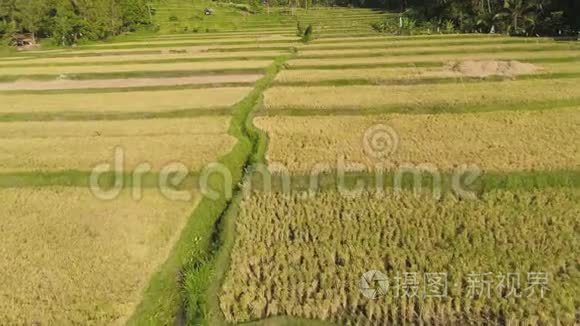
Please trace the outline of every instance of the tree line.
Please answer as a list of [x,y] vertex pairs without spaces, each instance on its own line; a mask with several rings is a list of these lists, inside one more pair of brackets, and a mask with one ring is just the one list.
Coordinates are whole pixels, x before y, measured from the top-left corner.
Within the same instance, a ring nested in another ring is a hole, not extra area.
[[30,34],[34,40],[38,38],[52,38],[57,45],[72,45],[82,39],[89,40],[100,40],[129,31],[133,31],[142,26],[151,24],[151,11],[146,0],[0,0],[0,38],[9,39],[15,34],[24,33]]

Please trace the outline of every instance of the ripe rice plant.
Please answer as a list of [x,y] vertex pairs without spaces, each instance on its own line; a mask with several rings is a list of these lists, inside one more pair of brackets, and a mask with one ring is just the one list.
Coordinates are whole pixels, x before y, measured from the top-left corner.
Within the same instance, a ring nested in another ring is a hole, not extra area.
[[166,259],[194,206],[194,202],[176,202],[167,200],[155,191],[145,191],[140,201],[132,200],[129,190],[113,201],[103,201],[93,197],[88,189],[59,187],[0,189],[1,221],[0,236],[2,240],[1,251],[8,253],[0,255],[0,277],[4,283],[0,289],[0,321],[4,325],[29,324],[59,325],[82,324],[123,324],[141,300],[141,294],[147,286],[151,276]]
[[71,170],[90,171],[98,164],[115,162],[116,148],[123,149],[124,168],[131,169],[142,163],[150,163],[153,171],[158,171],[166,165],[175,162],[183,163],[192,171],[197,171],[230,151],[237,142],[235,138],[227,134],[229,118],[216,118],[186,119],[169,119],[154,121],[146,120],[138,121],[64,122],[31,122],[3,123],[3,128],[0,132],[0,147],[3,152],[11,155],[0,155],[0,172],[47,171],[62,171]]
[[111,73],[134,72],[149,72],[172,71],[208,71],[242,69],[259,69],[267,67],[271,62],[268,60],[243,60],[241,61],[194,62],[180,63],[165,63],[114,65],[93,65],[71,66],[22,67],[3,67],[0,73],[1,76],[15,76],[38,75],[70,75],[88,73]]
[[[479,324],[483,323],[574,324],[576,311],[575,298],[580,289],[578,265],[574,263],[580,253],[574,243],[577,236],[580,192],[576,190],[546,190],[534,192],[490,192],[478,201],[462,201],[450,196],[441,202],[406,193],[381,197],[368,193],[356,198],[346,198],[335,192],[318,194],[315,198],[258,192],[243,202],[237,222],[237,237],[232,255],[232,263],[222,288],[220,304],[228,322],[242,322],[274,316],[285,316],[332,321],[338,324]],[[372,270],[380,271],[386,276],[389,286],[373,299],[361,292],[360,282],[364,273]],[[427,273],[443,273],[448,289],[439,297],[427,296],[433,288],[425,286],[423,278]],[[491,277],[489,295],[472,291],[473,282],[469,281],[477,272]],[[541,299],[539,292],[530,295],[534,272],[541,272],[548,276],[545,293]],[[501,283],[501,275],[523,275],[512,294],[506,283]],[[416,274],[417,280],[404,273]]]
[[146,91],[124,92],[117,92],[102,94],[0,94],[0,113],[37,113],[41,112],[51,113],[68,112],[101,113],[105,112],[112,113],[141,112],[162,112],[191,109],[200,109],[229,107],[242,99],[251,91],[251,87],[232,87],[222,88]]
[[[365,170],[372,170],[377,166],[388,169],[396,169],[403,165],[429,163],[443,170],[451,170],[463,164],[474,164],[486,171],[501,171],[574,169],[578,167],[580,149],[576,140],[580,138],[579,122],[580,112],[578,108],[542,111],[498,112],[455,114],[417,115],[398,114],[355,116],[318,116],[300,117],[284,116],[256,118],[255,124],[267,132],[270,139],[267,157],[270,162],[280,163],[291,171],[300,174],[308,173],[317,164],[325,163],[335,168],[339,159],[353,163],[362,163]],[[377,159],[365,151],[364,143],[373,139],[365,139],[366,131],[377,125],[388,125],[396,134],[399,142],[393,152],[383,158]]]
[[319,110],[332,112],[333,109],[349,109],[353,111],[370,108],[402,108],[409,112],[418,111],[423,108],[437,108],[438,112],[452,111],[469,107],[494,106],[498,107],[512,105],[524,108],[529,104],[546,101],[578,100],[580,96],[579,79],[574,77],[569,79],[499,81],[480,83],[439,84],[412,85],[335,87],[331,86],[317,87],[274,87],[265,92],[265,106],[275,114],[275,110],[294,109]]

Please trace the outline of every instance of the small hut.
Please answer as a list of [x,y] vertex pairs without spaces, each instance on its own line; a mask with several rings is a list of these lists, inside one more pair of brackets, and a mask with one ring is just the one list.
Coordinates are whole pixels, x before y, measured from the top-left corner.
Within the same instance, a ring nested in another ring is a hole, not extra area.
[[11,43],[12,45],[20,48],[24,48],[33,47],[37,45],[35,39],[32,34],[28,33],[17,33],[12,36],[12,40]]

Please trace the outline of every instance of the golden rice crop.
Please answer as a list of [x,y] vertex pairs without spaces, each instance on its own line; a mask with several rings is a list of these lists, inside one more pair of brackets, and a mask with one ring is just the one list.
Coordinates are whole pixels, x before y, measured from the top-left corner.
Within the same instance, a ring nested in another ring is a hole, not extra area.
[[[458,44],[495,43],[505,41],[513,41],[513,38],[505,37],[496,37],[467,38],[451,39],[406,39],[404,42],[405,45],[414,44],[431,44],[435,46],[441,43],[445,43],[447,45]],[[359,46],[361,47],[379,45],[385,44],[385,47],[391,46],[395,47],[399,44],[403,44],[399,41],[386,39],[379,39],[375,40],[371,40],[364,42],[357,42],[352,44],[353,47]],[[338,43],[315,43],[311,44],[307,44],[300,47],[301,48],[316,49],[322,49],[336,47]],[[552,42],[548,39],[522,39],[521,42],[532,43]]]
[[404,107],[415,108],[439,106],[452,108],[458,106],[497,105],[519,103],[523,105],[540,101],[574,99],[580,97],[580,87],[577,87],[580,79],[570,79],[552,80],[523,80],[477,83],[445,84],[403,85],[392,86],[306,87],[274,87],[265,92],[265,104],[269,110],[303,108],[325,110],[340,108],[357,109],[381,107]]
[[[410,193],[388,194],[379,198],[372,193],[364,193],[356,198],[346,198],[335,192],[322,193],[313,198],[304,198],[300,195],[256,194],[243,201],[237,221],[237,235],[231,258],[231,264],[221,291],[220,305],[228,322],[242,322],[275,316],[288,316],[329,321],[342,325],[423,324],[457,325],[462,324],[483,324],[500,319],[507,324],[574,324],[577,306],[575,302],[580,285],[574,277],[580,272],[575,262],[580,252],[573,244],[577,238],[580,192],[574,189],[524,192],[492,191],[478,200],[462,201],[448,196],[441,201],[415,196]],[[374,299],[364,296],[359,287],[363,274],[375,270],[385,275],[382,288],[371,279],[368,295],[376,294]],[[547,289],[541,298],[540,289],[543,285]]]
[[157,119],[135,120],[111,121],[87,121],[29,122],[6,122],[0,124],[0,138],[44,138],[67,137],[121,137],[167,135],[194,135],[223,134],[228,132],[230,117],[224,116],[210,117],[182,118],[178,119]]
[[162,112],[189,109],[200,109],[222,107],[228,107],[240,101],[252,90],[248,87],[228,87],[224,88],[193,89],[177,90],[147,91],[77,94],[0,94],[0,113],[45,112],[110,112]]
[[89,122],[2,123],[3,133],[15,135],[0,138],[0,172],[35,171],[53,171],[74,170],[89,171],[99,164],[115,162],[115,148],[122,148],[124,157],[124,168],[131,170],[141,163],[150,163],[153,170],[159,170],[166,165],[175,162],[183,163],[193,171],[201,170],[205,165],[215,161],[230,151],[236,142],[235,138],[227,134],[227,124],[225,118],[204,118],[200,119],[177,119],[111,122],[107,121]]
[[[366,170],[371,170],[379,164],[388,169],[395,169],[404,165],[430,163],[443,170],[449,170],[464,164],[475,164],[482,169],[498,171],[529,170],[578,169],[580,160],[580,146],[576,140],[580,138],[580,110],[575,108],[561,110],[517,112],[498,112],[459,114],[416,115],[394,114],[376,116],[262,117],[256,118],[256,125],[268,133],[270,140],[267,157],[270,162],[281,163],[292,172],[307,173],[318,163],[325,163],[336,169],[339,158],[347,162],[364,164]],[[398,139],[399,143],[394,152],[383,159],[377,159],[365,151],[364,143],[378,136],[366,132],[376,125],[383,125],[391,127],[395,135],[387,134],[378,140]]]
[[103,201],[93,197],[89,189],[50,187],[46,188],[18,188],[0,189],[1,221],[0,236],[2,240],[0,246],[0,278],[4,281],[0,291],[0,322],[6,325],[22,325],[123,324],[140,301],[140,297],[153,273],[164,262],[194,206],[194,202],[181,202],[169,201],[153,190],[145,190],[140,201],[132,199],[129,190],[113,201]]
[[[67,57],[61,57],[45,58],[31,59],[25,60],[26,64],[47,64],[78,63],[109,63],[118,62],[168,60],[177,59],[192,59],[199,58],[201,59],[212,58],[217,60],[225,58],[238,57],[262,57],[267,58],[276,56],[283,53],[279,51],[243,51],[241,52],[198,52],[176,53],[154,54],[136,54],[114,55],[99,56],[97,52],[95,56]],[[16,61],[14,62],[0,62],[1,66],[8,66],[12,64],[23,64],[23,62]]]
[[573,45],[544,42],[540,43],[520,43],[512,44],[490,43],[483,42],[482,44],[478,43],[466,45],[425,46],[399,47],[386,45],[384,48],[360,49],[333,49],[323,50],[306,47],[300,49],[300,55],[314,55],[318,56],[329,55],[339,56],[342,55],[347,56],[355,54],[357,55],[366,54],[370,57],[374,55],[399,54],[403,53],[411,55],[415,53],[423,55],[432,54],[436,54],[442,52],[454,51],[459,54],[467,51],[471,52],[495,50],[512,51],[536,50],[539,49],[555,51],[560,50],[579,49]]
[[117,65],[92,65],[70,66],[23,67],[3,67],[0,73],[0,75],[60,75],[90,73],[111,73],[134,72],[148,72],[171,71],[206,71],[236,69],[258,69],[267,67],[272,62],[268,60],[242,60],[238,61],[193,62],[185,63],[163,63],[139,64]]
[[[277,76],[276,81],[281,82],[311,82],[341,80],[367,80],[379,82],[386,80],[403,80],[408,79],[462,77],[461,73],[457,73],[443,67],[407,67],[401,68],[397,67],[395,68],[379,68],[347,69],[333,69],[283,70]],[[580,63],[576,62],[566,62],[564,63],[555,63],[537,64],[538,71],[534,73],[545,73],[580,72]]]
[[576,58],[580,57],[580,51],[564,50],[557,50],[553,51],[542,51],[538,52],[520,51],[511,51],[491,53],[470,53],[448,54],[413,55],[385,57],[379,57],[373,56],[361,58],[318,59],[294,59],[287,62],[290,67],[330,66],[374,64],[419,63],[424,62],[442,62],[472,60],[516,60],[523,61],[533,59],[549,59],[558,57],[569,58]]

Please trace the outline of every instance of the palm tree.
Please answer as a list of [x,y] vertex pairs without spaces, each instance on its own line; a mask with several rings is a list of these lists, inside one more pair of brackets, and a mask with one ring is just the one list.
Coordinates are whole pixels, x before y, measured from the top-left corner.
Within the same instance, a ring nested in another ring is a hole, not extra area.
[[535,25],[537,13],[543,9],[544,0],[504,0],[504,6],[494,18],[510,18],[510,21],[508,29],[508,34],[511,30],[516,33],[520,30],[520,23],[522,22],[529,25]]

